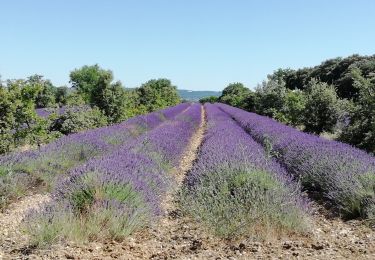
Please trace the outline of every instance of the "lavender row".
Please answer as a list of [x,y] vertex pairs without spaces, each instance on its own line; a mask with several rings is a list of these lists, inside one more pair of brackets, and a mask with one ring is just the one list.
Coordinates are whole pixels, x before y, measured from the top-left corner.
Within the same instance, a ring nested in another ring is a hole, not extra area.
[[15,165],[24,164],[31,161],[48,160],[51,165],[60,161],[65,161],[65,157],[82,157],[78,160],[87,160],[93,156],[107,152],[130,139],[138,136],[157,126],[166,120],[170,120],[187,108],[190,104],[186,103],[148,114],[135,117],[116,125],[94,129],[60,138],[54,142],[44,146],[38,150],[34,150],[21,153],[14,153],[0,157],[0,165]]
[[50,144],[46,145],[39,150],[32,150],[21,153],[14,153],[0,157],[0,207],[6,205],[11,198],[26,193],[29,187],[44,184],[49,190],[53,187],[57,177],[65,174],[71,169],[86,162],[92,158],[111,152],[121,145],[128,142],[137,137],[156,127],[167,120],[171,120],[191,105],[186,103],[159,111],[144,115],[132,118],[122,123],[115,125],[91,130],[63,137]]
[[255,141],[233,120],[225,113],[213,105],[206,104],[207,122],[207,130],[199,154],[198,160],[185,180],[181,201],[184,209],[210,227],[219,235],[227,237],[239,236],[245,234],[252,234],[257,227],[266,226],[280,229],[305,230],[308,211],[308,203],[301,192],[299,184],[294,182],[282,167],[271,158],[267,157],[263,148]]
[[345,217],[351,218],[360,216],[367,218],[371,218],[375,217],[375,157],[349,145],[334,141],[327,140],[319,137],[301,132],[291,127],[279,123],[267,117],[261,116],[222,104],[216,105],[229,114],[259,142],[268,147],[281,164],[292,174],[301,181],[305,189],[316,192],[329,202],[334,209]]
[[[161,199],[165,193],[173,185],[173,177],[169,173],[172,168],[177,165],[193,134],[201,122],[201,108],[200,104],[194,104],[184,112],[180,114],[173,120],[167,121],[143,135],[119,146],[116,150],[103,156],[91,159],[87,163],[72,170],[69,177],[59,183],[53,193],[53,203],[47,207],[42,216],[33,216],[31,220],[32,232],[37,236],[44,233],[39,222],[50,223],[54,225],[63,225],[63,220],[67,214],[71,220],[81,223],[78,228],[84,233],[94,221],[96,226],[104,227],[104,233],[112,230],[112,233],[104,234],[95,234],[101,237],[121,238],[137,229],[153,222],[156,216],[161,213],[160,207]],[[65,230],[58,234],[63,237],[70,236],[69,231]],[[35,226],[35,220],[39,223]]]
[[58,115],[61,115],[68,111],[73,112],[78,112],[85,111],[90,109],[90,106],[86,105],[82,105],[80,106],[66,106],[55,108],[39,108],[35,109],[36,113],[39,117],[47,118],[52,114],[54,113]]

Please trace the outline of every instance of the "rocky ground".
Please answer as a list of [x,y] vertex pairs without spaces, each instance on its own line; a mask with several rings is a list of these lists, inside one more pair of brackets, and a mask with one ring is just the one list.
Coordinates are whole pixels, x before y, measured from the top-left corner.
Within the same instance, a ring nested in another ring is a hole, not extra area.
[[[254,242],[250,238],[237,241],[227,241],[216,238],[187,216],[184,216],[178,208],[175,193],[178,188],[178,184],[175,190],[167,194],[163,207],[165,214],[160,220],[157,225],[138,232],[122,242],[108,241],[104,243],[92,243],[81,245],[70,243],[63,245],[56,245],[46,249],[37,249],[28,247],[28,239],[19,228],[22,220],[29,209],[38,207],[49,200],[48,195],[32,195],[11,205],[4,213],[0,213],[0,259],[294,259],[375,259],[375,229],[367,226],[363,223],[357,220],[345,222],[338,218],[329,216],[323,207],[315,204],[315,213],[313,217],[312,232],[305,236],[292,235],[288,237],[274,239],[270,238],[267,242]],[[181,184],[185,174],[191,167],[196,158],[197,150],[203,138],[204,125],[203,123],[195,135],[180,164],[174,173],[179,184]]]

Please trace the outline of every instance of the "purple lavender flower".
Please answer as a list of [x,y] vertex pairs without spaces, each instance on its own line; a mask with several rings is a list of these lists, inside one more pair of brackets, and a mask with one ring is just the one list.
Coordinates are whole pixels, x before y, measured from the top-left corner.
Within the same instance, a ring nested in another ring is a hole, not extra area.
[[309,211],[308,201],[302,195],[299,184],[295,182],[277,162],[267,156],[262,146],[255,141],[233,120],[229,116],[214,105],[206,104],[207,128],[203,143],[200,149],[198,159],[186,178],[182,194],[182,203],[185,210],[203,222],[209,225],[219,235],[232,237],[248,233],[255,223],[263,225],[267,222],[272,225],[293,229],[306,228],[304,221]]
[[222,104],[217,104],[217,106],[234,118],[254,139],[266,146],[276,155],[277,159],[290,173],[301,181],[305,189],[319,193],[322,197],[330,202],[333,208],[346,217],[351,218],[360,216],[367,217],[375,215],[375,158],[363,151],[346,144],[340,142],[327,140],[314,135],[301,132],[292,127],[281,124],[272,119]]
[[[63,137],[42,147],[38,150],[32,150],[21,153],[12,153],[4,156],[0,156],[0,201],[8,203],[11,198],[24,194],[32,186],[41,183],[46,190],[52,190],[57,180],[67,175],[70,170],[80,165],[84,165],[87,161],[105,154],[109,154],[116,150],[117,148],[132,144],[134,140],[163,123],[174,118],[191,105],[186,103],[159,111],[144,115],[132,118],[122,123],[115,125],[91,130]],[[20,177],[7,178],[7,174],[11,172]],[[25,174],[28,178],[24,178]]]
[[[174,178],[169,173],[171,168],[177,165],[194,132],[200,123],[201,117],[201,105],[195,103],[179,114],[174,108],[164,112],[166,118],[174,117],[174,119],[165,121],[156,126],[156,118],[162,118],[156,114],[147,117],[147,126],[153,125],[154,127],[148,131],[116,146],[116,148],[100,156],[93,157],[84,164],[78,166],[71,170],[69,176],[60,180],[53,192],[53,200],[49,208],[57,208],[61,205],[66,205],[63,210],[54,211],[52,218],[57,218],[61,215],[67,214],[67,210],[78,218],[91,215],[93,211],[104,211],[110,208],[112,216],[118,214],[124,218],[136,220],[139,227],[154,220],[156,216],[161,214],[160,206],[162,198],[173,183]],[[46,218],[51,218],[51,210],[46,209]]]

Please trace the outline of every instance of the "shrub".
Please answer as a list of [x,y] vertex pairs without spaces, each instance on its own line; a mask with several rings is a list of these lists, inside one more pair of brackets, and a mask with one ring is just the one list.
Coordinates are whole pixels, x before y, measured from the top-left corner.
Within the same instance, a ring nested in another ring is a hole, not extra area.
[[325,83],[319,82],[313,79],[308,84],[306,96],[306,103],[304,113],[304,119],[305,131],[313,133],[318,134],[322,133],[324,131],[328,132],[332,132],[337,122],[339,115],[339,103],[336,92],[334,87],[329,85]]
[[76,106],[72,107],[64,107],[64,112],[56,118],[54,122],[51,127],[52,130],[61,132],[65,135],[75,133],[86,130],[106,126],[107,124],[107,119],[105,115],[97,108],[91,108],[87,106]]

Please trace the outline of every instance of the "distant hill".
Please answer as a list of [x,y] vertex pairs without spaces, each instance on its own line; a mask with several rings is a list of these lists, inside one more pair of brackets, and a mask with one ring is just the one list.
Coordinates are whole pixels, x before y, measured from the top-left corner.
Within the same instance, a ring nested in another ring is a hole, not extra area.
[[197,101],[202,98],[205,97],[213,96],[217,96],[217,97],[221,95],[221,91],[201,91],[183,90],[179,89],[179,94],[181,97],[183,99],[191,101]]

